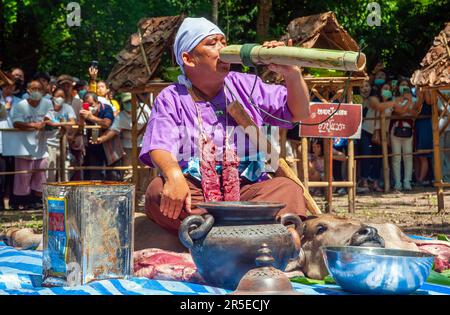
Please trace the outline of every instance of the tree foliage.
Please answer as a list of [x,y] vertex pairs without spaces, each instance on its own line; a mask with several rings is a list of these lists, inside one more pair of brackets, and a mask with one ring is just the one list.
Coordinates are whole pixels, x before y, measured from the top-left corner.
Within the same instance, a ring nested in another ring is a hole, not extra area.
[[[115,62],[115,56],[123,47],[130,34],[136,32],[138,20],[145,17],[175,15],[183,12],[191,16],[211,17],[211,4],[209,0],[183,0],[123,1],[77,0],[81,7],[81,27],[69,27],[66,21],[68,1],[54,0],[1,0],[0,5],[0,61],[3,61],[3,68],[22,66],[28,74],[42,69],[54,74],[68,73],[82,78],[86,78],[86,70],[92,59],[99,60],[101,77],[105,78]],[[327,0],[273,0],[268,34],[273,38],[279,38],[284,32],[289,21],[297,17],[333,10],[339,21],[357,41],[364,40],[367,45],[364,51],[368,57],[369,66],[382,59],[393,72],[408,75],[416,68],[445,22],[449,21],[450,0],[377,0],[381,7],[381,26],[369,26],[367,22],[368,11],[367,6],[370,1],[354,0],[331,1]],[[232,43],[256,42],[256,25],[258,14],[258,0],[221,0],[219,4],[219,24]]]

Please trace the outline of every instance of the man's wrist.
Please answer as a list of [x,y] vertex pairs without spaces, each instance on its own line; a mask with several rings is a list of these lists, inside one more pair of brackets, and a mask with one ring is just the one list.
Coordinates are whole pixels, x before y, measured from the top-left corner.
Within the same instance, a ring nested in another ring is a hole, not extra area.
[[178,180],[182,178],[184,178],[184,176],[181,170],[179,169],[175,169],[168,171],[165,175],[167,180],[170,181],[174,181]]
[[297,66],[293,66],[289,71],[285,72],[283,76],[286,81],[289,80],[296,80],[300,78],[301,78],[302,73],[300,68]]

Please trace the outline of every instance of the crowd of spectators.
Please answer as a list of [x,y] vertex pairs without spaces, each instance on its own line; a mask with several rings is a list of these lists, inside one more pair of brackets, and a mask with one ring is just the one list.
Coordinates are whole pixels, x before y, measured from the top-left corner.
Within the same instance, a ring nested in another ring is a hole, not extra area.
[[[391,188],[394,192],[411,191],[415,187],[431,187],[434,179],[433,164],[433,153],[432,122],[431,118],[432,102],[430,91],[412,86],[408,77],[390,74],[384,67],[383,63],[378,63],[363,86],[354,92],[354,103],[362,104],[363,116],[361,138],[355,142],[355,155],[362,157],[357,159],[357,193],[383,192],[386,181],[383,175],[381,131],[381,116],[385,119],[387,131],[386,135],[388,151],[390,155],[389,162]],[[310,180],[316,181],[324,180],[323,139],[313,139],[310,141],[309,174]],[[347,174],[345,170],[347,139],[333,139],[334,158],[333,163],[333,179],[338,181],[345,180]],[[448,111],[446,115],[440,115],[439,123],[440,143],[441,149],[450,148],[450,131],[449,116]],[[442,173],[444,181],[450,181],[450,151],[441,150]],[[440,98],[438,101],[439,115],[445,110],[445,105]],[[328,87],[320,91],[324,95],[337,92],[331,91]],[[447,104],[450,91],[442,91]],[[340,194],[346,194],[346,189],[342,188],[336,191]],[[288,133],[293,140],[298,131]],[[320,102],[321,100],[315,97],[312,101]],[[336,97],[334,103],[338,102],[340,97]],[[322,193],[319,189],[313,192]]]
[[[5,209],[7,199],[10,209],[37,209],[42,208],[43,183],[61,180],[77,181],[82,180],[106,180],[119,181],[131,179],[130,172],[111,169],[101,171],[100,167],[131,166],[131,93],[124,93],[113,96],[105,81],[97,81],[98,68],[90,66],[89,71],[89,82],[64,74],[54,77],[44,72],[39,72],[27,79],[23,70],[15,67],[7,74],[14,81],[13,85],[4,84],[0,90],[0,161],[0,172],[17,172],[13,175],[0,175],[0,210]],[[93,169],[73,170],[67,174],[59,174],[60,164],[61,145],[66,146],[66,166],[81,166],[98,167]],[[150,113],[147,106],[139,120],[139,127],[143,127]],[[44,169],[48,171],[38,171]]]
[[[113,169],[101,170],[104,166],[131,166],[132,144],[131,129],[131,93],[113,95],[105,81],[97,80],[98,68],[91,66],[88,71],[90,78],[89,82],[64,74],[55,77],[40,71],[30,78],[26,78],[23,69],[13,68],[8,74],[13,81],[13,85],[3,85],[0,90],[0,127],[3,131],[0,137],[0,172],[18,172],[14,175],[0,175],[0,210],[5,209],[5,200],[9,199],[9,209],[32,209],[42,208],[43,182],[63,180],[77,181],[82,180],[94,180],[131,181],[131,171],[121,171]],[[370,78],[354,95],[354,102],[364,105],[361,138],[355,142],[355,155],[370,157],[357,159],[357,193],[382,192],[385,184],[382,169],[382,159],[378,157],[382,154],[381,137],[381,113],[384,113],[390,157],[391,182],[393,191],[411,191],[413,187],[431,186],[433,181],[432,154],[431,94],[427,91],[413,87],[407,77],[390,75],[380,62],[370,74]],[[324,144],[322,139],[311,139],[309,151],[309,179],[313,181],[324,181]],[[338,138],[333,140],[333,179],[337,181],[346,180],[347,140]],[[61,145],[67,146],[66,166],[92,166],[97,168],[70,171],[67,179],[65,174],[59,174]],[[441,148],[450,148],[450,127],[448,116],[444,115],[439,120]],[[450,152],[442,151],[441,156],[444,180],[450,180]],[[138,120],[138,130],[144,131],[150,112],[149,106],[143,106],[144,111]],[[298,139],[298,128],[288,131],[288,139]],[[319,91],[323,96],[337,92],[328,87]],[[148,179],[148,170],[142,169],[139,174],[142,179]],[[138,189],[145,192],[147,180],[141,180]],[[139,133],[138,148],[142,143],[143,131]],[[335,190],[340,194],[346,194],[346,188]],[[444,105],[440,100],[439,110],[444,111]],[[315,189],[313,193],[322,193],[322,189]],[[47,168],[47,172],[33,171]],[[64,134],[67,143],[61,142]],[[340,97],[335,97],[333,102],[338,102]],[[322,101],[316,97],[311,101]]]

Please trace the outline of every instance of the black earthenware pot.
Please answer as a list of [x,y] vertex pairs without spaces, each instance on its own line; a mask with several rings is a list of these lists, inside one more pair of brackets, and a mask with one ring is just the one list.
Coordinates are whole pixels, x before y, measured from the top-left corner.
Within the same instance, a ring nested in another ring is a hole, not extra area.
[[279,203],[253,202],[210,202],[197,204],[197,207],[207,210],[208,214],[201,216],[197,215],[189,216],[183,221],[179,230],[179,236],[182,243],[189,249],[200,274],[209,285],[215,286],[231,290],[235,290],[241,278],[250,270],[256,267],[255,260],[258,254],[258,250],[264,242],[270,249],[275,260],[273,267],[283,271],[290,260],[298,257],[300,249],[301,221],[297,215],[289,214],[283,215],[280,222],[275,221],[276,213],[286,205]]

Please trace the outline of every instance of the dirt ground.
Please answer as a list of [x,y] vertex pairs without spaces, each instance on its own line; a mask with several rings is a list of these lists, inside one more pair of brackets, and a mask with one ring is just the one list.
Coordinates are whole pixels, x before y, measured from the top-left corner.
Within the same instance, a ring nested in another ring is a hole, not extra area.
[[[443,234],[450,235],[450,190],[445,191],[445,201],[446,207],[444,212],[437,213],[437,200],[434,188],[420,188],[408,193],[392,193],[386,194],[382,193],[361,195],[357,195],[356,202],[356,210],[354,214],[348,213],[348,200],[347,196],[340,197],[334,195],[333,202],[333,209],[334,213],[340,216],[356,218],[365,222],[390,222],[395,224],[402,228],[406,233],[425,236],[434,236],[438,234]],[[28,210],[26,211],[0,211],[0,231],[12,227],[29,227],[35,229],[36,232],[42,232],[42,210]],[[315,197],[318,204],[323,209],[325,202],[323,197]],[[142,212],[144,204],[140,203],[137,211]]]

